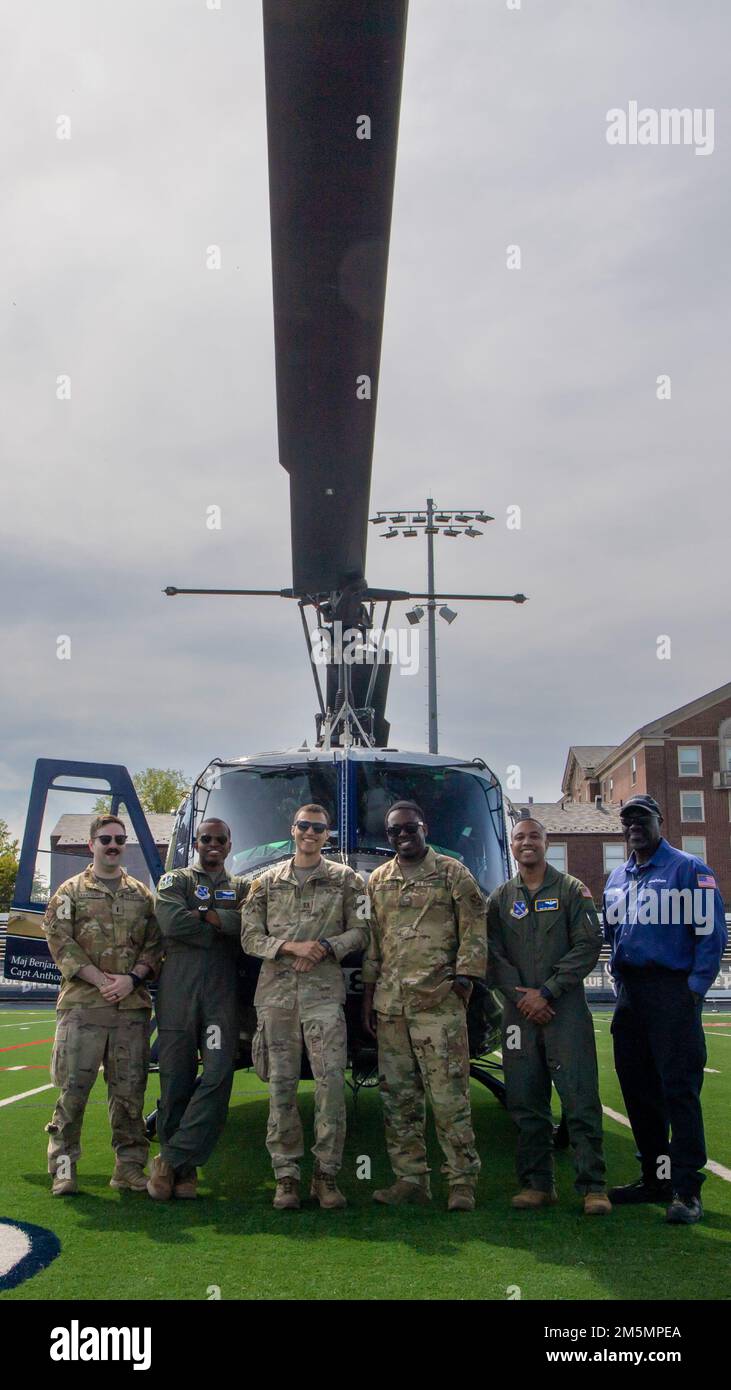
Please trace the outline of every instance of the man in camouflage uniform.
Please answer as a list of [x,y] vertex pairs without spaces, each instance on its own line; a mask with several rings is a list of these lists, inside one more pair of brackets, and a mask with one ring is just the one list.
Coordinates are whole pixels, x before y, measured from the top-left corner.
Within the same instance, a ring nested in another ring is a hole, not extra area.
[[[163,874],[158,884],[156,911],[165,951],[156,1003],[161,1094],[158,1112],[159,1155],[153,1160],[147,1193],[156,1200],[197,1198],[197,1167],[204,1165],[213,1150],[226,1121],[239,1040],[238,973],[240,910],[248,889],[246,882],[229,874],[224,865],[232,847],[229,827],[217,818],[200,823],[194,844],[199,864]],[[202,1074],[198,1077],[198,1055],[202,1058]]]
[[268,1052],[270,1107],[266,1142],[276,1178],[275,1209],[299,1208],[300,1159],[305,1151],[296,1095],[301,1072],[303,1037],[315,1084],[315,1166],[310,1192],[324,1210],[345,1207],[346,1201],[335,1180],[341,1166],[346,1130],[344,1075],[347,1063],[347,1039],[344,1009],[345,985],[341,962],[350,952],[364,950],[368,937],[364,880],[348,865],[321,857],[329,831],[329,816],[321,805],[300,806],[290,831],[296,847],[294,857],[268,870],[254,881],[242,914],[242,943],[247,954],[263,959],[255,1000],[258,1020],[257,1048]]
[[594,1030],[582,983],[597,961],[603,939],[591,893],[583,883],[546,863],[546,834],[539,822],[526,817],[515,824],[510,842],[519,873],[492,893],[488,905],[488,940],[491,984],[505,997],[502,1050],[508,1109],[518,1128],[517,1168],[521,1189],[511,1201],[517,1209],[535,1209],[557,1201],[553,1180],[551,1090],[553,1082],[561,1099],[573,1152],[577,1190],[584,1198],[585,1214],[605,1214],[612,1210],[606,1191],[601,1109]]
[[474,1192],[480,1168],[472,1124],[469,1091],[469,1053],[466,1012],[475,979],[483,979],[486,971],[485,903],[476,880],[463,864],[426,846],[428,830],[423,813],[415,802],[404,801],[393,804],[386,818],[386,831],[397,852],[395,858],[372,871],[369,886],[371,939],[363,970],[365,989],[363,1017],[366,1031],[378,1039],[379,1079],[383,1103],[387,1149],[397,1182],[374,1193],[374,1200],[390,1205],[431,1200],[425,1137],[425,1093],[429,1097],[445,1162],[442,1169],[449,1183],[448,1210],[474,1210]]
[[103,1064],[116,1165],[110,1185],[116,1189],[145,1190],[144,1168],[149,1148],[142,1115],[149,1060],[151,999],[143,981],[155,977],[162,955],[152,892],[120,867],[127,830],[117,816],[95,817],[90,828],[91,866],[62,884],[50,900],[42,925],[54,960],[61,972],[62,984],[57,1002],[58,1017],[51,1064],[52,1080],[61,1091],[49,1126],[48,1169],[53,1176],[52,1195],[63,1196],[78,1193],[76,1164],[81,1152],[81,1129],[88,1097]]

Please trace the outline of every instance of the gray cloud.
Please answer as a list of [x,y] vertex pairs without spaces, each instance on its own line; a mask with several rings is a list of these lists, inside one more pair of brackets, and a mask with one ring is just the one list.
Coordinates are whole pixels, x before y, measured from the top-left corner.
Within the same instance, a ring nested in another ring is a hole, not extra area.
[[[561,1],[511,12],[498,0],[414,0],[410,18],[372,490],[374,506],[418,505],[430,493],[443,505],[484,506],[497,516],[481,541],[439,540],[436,574],[444,589],[529,593],[525,607],[461,605],[458,623],[439,632],[442,748],[459,755],[481,754],[499,772],[519,762],[526,792],[555,797],[569,742],[608,742],[728,679],[726,566],[729,499],[726,434],[729,198],[727,69],[730,21],[724,4]],[[5,12],[2,37],[9,77],[2,92],[3,184],[9,194],[2,235],[5,514],[2,527],[4,689],[0,813],[20,828],[34,756],[110,757],[136,768],[155,763],[197,771],[215,753],[238,754],[312,739],[314,699],[294,604],[162,597],[165,583],[279,587],[290,583],[287,475],[277,465],[261,15],[256,0],[209,13],[203,3],[39,3]],[[605,144],[605,112],[634,98],[647,105],[716,108],[716,151],[706,159],[685,148],[617,148]],[[385,544],[372,534],[368,570],[372,582],[424,588],[426,562],[418,541]],[[425,672],[395,681],[390,708],[394,744],[425,747]],[[654,646],[659,633],[673,637],[673,660],[658,662]],[[72,635],[72,661],[55,659],[57,634]],[[206,531],[206,506],[223,507],[223,530]],[[523,270],[505,270],[506,246],[521,245]],[[657,402],[655,380],[670,372],[673,400]],[[208,245],[221,245],[223,270],[204,268]],[[58,374],[71,374],[72,400],[55,399]],[[72,140],[55,140],[57,115],[72,118]],[[506,529],[506,507],[520,504],[523,530]]]

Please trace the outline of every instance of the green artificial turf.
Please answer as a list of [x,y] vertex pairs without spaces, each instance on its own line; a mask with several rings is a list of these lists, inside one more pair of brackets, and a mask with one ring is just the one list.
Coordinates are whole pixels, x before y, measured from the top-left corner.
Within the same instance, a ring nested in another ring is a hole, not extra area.
[[[371,1192],[391,1180],[384,1147],[378,1092],[362,1090],[356,1107],[348,1100],[349,1131],[341,1183],[350,1203],[346,1212],[324,1213],[307,1199],[298,1214],[272,1211],[273,1180],[264,1144],[267,1112],[266,1088],[252,1073],[238,1072],[226,1131],[203,1176],[198,1202],[153,1203],[145,1194],[117,1193],[108,1186],[112,1162],[103,1080],[98,1081],[87,1108],[79,1173],[82,1196],[53,1200],[46,1171],[44,1126],[51,1114],[56,1091],[48,1090],[0,1109],[0,1217],[53,1229],[62,1244],[61,1254],[48,1268],[0,1297],[6,1299],[208,1299],[218,1290],[222,1299],[595,1299],[727,1299],[731,1257],[731,1182],[710,1174],[703,1190],[706,1218],[697,1228],[668,1227],[661,1207],[616,1210],[609,1218],[585,1218],[574,1190],[570,1154],[557,1154],[558,1207],[536,1213],[513,1212],[508,1201],[515,1190],[513,1126],[506,1113],[480,1084],[472,1085],[473,1112],[483,1166],[476,1212],[447,1215],[439,1152],[432,1132],[430,1144],[435,1200],[432,1209],[374,1207]],[[0,1070],[0,1099],[48,1084],[47,1070],[54,1014],[38,1010],[0,1010],[0,1050],[0,1067],[29,1066],[29,1071]],[[709,1055],[703,1098],[709,1156],[730,1170],[731,1016],[710,1014],[707,1034]],[[607,1117],[605,1133],[610,1182],[630,1181],[638,1175],[630,1129]],[[608,1013],[595,1015],[603,1104],[625,1113],[612,1063]],[[301,1084],[301,1108],[307,1137],[312,1135],[312,1085]],[[365,1157],[371,1161],[371,1181],[356,1179],[356,1164]],[[158,1078],[150,1076],[148,1109],[155,1107]],[[312,1161],[308,1151],[302,1175],[308,1180]]]

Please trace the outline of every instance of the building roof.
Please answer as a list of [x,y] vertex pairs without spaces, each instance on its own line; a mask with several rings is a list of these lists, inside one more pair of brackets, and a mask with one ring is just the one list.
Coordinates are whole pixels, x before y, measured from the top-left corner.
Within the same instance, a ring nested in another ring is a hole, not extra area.
[[[92,816],[85,814],[68,813],[61,816],[51,832],[52,842],[55,848],[63,848],[72,846],[87,845],[89,838],[89,827]],[[145,816],[155,843],[159,847],[168,845],[172,836],[172,830],[175,819],[174,814],[163,814],[151,813]],[[136,845],[138,841],[129,818],[123,814],[119,817],[127,829],[129,845]]]
[[675,726],[704,712],[715,705],[731,698],[731,681],[722,686],[656,719],[634,731],[623,743],[613,748],[609,749],[597,771],[602,772],[608,771],[614,763],[625,757],[634,746],[646,738],[662,738]]
[[593,773],[599,764],[614,752],[615,745],[571,745],[568,752],[561,785],[564,792],[568,792],[573,775],[574,765],[578,766],[582,774]]
[[608,835],[623,834],[620,818],[620,808],[568,802],[565,806],[560,802],[545,803],[515,800],[510,804],[517,813],[526,812],[543,824],[548,834],[552,835],[569,834],[603,834]]

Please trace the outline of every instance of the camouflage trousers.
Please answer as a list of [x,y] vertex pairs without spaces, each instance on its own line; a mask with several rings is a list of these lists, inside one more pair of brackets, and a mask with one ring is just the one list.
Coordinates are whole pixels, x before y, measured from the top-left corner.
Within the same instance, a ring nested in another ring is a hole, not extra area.
[[299,1160],[304,1152],[303,1132],[296,1099],[301,1070],[303,1039],[315,1085],[314,1143],[312,1152],[323,1171],[336,1175],[341,1166],[346,1132],[344,1077],[347,1061],[347,1042],[344,1009],[339,1002],[299,1001],[292,1009],[267,1006],[258,1008],[258,1022],[264,1029],[269,1061],[270,1107],[266,1142],[276,1177],[300,1177]]
[[48,1172],[55,1173],[57,1162],[63,1156],[75,1163],[80,1156],[82,1123],[88,1098],[102,1065],[108,1093],[108,1110],[112,1133],[112,1146],[118,1161],[145,1164],[150,1146],[145,1134],[143,1108],[149,1061],[150,1013],[146,1010],[122,1010],[114,1006],[87,1007],[75,1006],[59,1012],[51,1061],[51,1078],[60,1091],[51,1122],[45,1127],[48,1134]]
[[431,1103],[438,1139],[445,1158],[441,1170],[450,1183],[460,1182],[473,1186],[481,1169],[472,1125],[469,1089],[469,1055],[465,1007],[453,993],[434,1008],[407,1015],[394,1016],[378,1014],[377,1034],[378,1038],[379,1080],[384,1112],[386,1145],[396,1178],[415,1178],[429,1173],[425,1137],[426,1117],[425,1096]]

